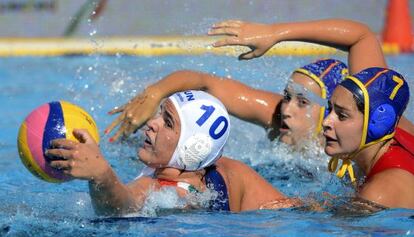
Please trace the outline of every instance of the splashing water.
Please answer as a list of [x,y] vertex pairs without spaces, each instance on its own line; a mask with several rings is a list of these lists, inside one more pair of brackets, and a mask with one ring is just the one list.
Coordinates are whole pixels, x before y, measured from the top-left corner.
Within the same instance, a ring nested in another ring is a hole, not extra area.
[[197,209],[207,209],[209,205],[210,200],[214,199],[218,196],[217,192],[209,189],[203,192],[190,193],[185,197],[180,197],[176,191],[176,187],[163,187],[159,190],[154,190],[150,191],[148,196],[145,201],[143,208],[137,213],[132,215],[151,217],[155,217],[160,215],[166,209],[175,209],[179,210],[182,209],[186,210]]
[[[191,69],[231,77],[257,88],[280,93],[285,86],[287,79],[295,68],[314,60],[315,58],[270,57],[240,62],[233,57],[201,56],[135,57],[95,57],[3,58],[0,66],[1,84],[0,88],[3,110],[3,118],[0,122],[0,171],[1,175],[0,198],[2,205],[0,213],[0,235],[87,236],[127,235],[131,236],[180,235],[194,236],[205,235],[209,236],[254,235],[340,235],[344,233],[359,236],[391,234],[398,235],[413,234],[412,222],[414,214],[411,210],[398,209],[385,211],[363,218],[347,218],[334,216],[329,212],[307,212],[294,210],[260,211],[235,214],[205,212],[173,212],[163,215],[163,209],[188,204],[191,200],[180,200],[172,190],[163,190],[148,199],[146,207],[148,218],[102,223],[91,223],[97,217],[92,210],[86,181],[72,181],[58,185],[43,182],[32,176],[19,161],[15,140],[18,128],[26,115],[34,108],[49,101],[66,100],[85,108],[95,108],[90,113],[96,120],[99,128],[104,129],[114,118],[105,113],[114,107],[122,105],[148,85],[176,70]],[[312,141],[303,145],[304,149],[296,150],[266,139],[266,130],[231,117],[232,130],[223,155],[245,162],[250,165],[272,184],[287,195],[324,200],[322,192],[327,192],[333,195],[348,196],[353,193],[346,181],[341,181],[326,171],[327,159]],[[143,138],[138,134],[123,142],[110,144],[104,136],[100,145],[104,155],[123,182],[130,182],[138,175],[143,166],[137,161],[136,150]],[[389,65],[408,75],[414,74],[412,56],[391,57]],[[414,117],[412,99],[405,116],[412,121]],[[195,198],[196,204],[212,197],[208,196]],[[410,86],[414,88],[412,79],[407,76]]]

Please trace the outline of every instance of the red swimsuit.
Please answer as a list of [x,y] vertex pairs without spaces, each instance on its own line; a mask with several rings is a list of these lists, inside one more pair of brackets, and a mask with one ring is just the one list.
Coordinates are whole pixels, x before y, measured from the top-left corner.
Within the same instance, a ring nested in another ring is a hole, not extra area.
[[407,171],[414,175],[414,136],[410,134],[403,129],[397,128],[394,137],[394,141],[389,147],[387,152],[383,154],[381,158],[377,161],[367,176],[366,180],[368,180],[375,175],[387,169],[396,168],[402,169]]

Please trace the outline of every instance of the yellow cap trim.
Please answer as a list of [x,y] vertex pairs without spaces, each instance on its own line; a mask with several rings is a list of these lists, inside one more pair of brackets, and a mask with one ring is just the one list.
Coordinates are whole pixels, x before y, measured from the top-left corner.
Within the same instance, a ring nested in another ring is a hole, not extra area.
[[[355,184],[356,179],[354,173],[351,160],[358,152],[367,147],[377,143],[383,141],[391,139],[395,135],[395,130],[393,133],[386,135],[381,138],[366,144],[366,139],[368,130],[369,112],[369,95],[367,90],[363,83],[353,76],[349,76],[345,78],[351,80],[362,90],[364,98],[364,112],[363,131],[361,140],[360,145],[358,150],[350,155],[347,159],[342,159],[342,164],[336,175],[341,179],[347,172],[353,184]],[[337,169],[339,157],[334,156],[330,160],[328,164],[328,171],[333,172]],[[382,73],[383,71],[376,76],[376,77]],[[374,80],[370,80],[369,83],[370,83]]]
[[393,133],[386,135],[381,138],[370,142],[371,143],[364,144],[362,148],[360,149],[365,148],[374,144],[378,143],[382,141],[388,140],[394,137],[395,133],[395,130]]
[[359,149],[361,149],[364,147],[366,140],[368,128],[369,112],[369,96],[368,92],[363,83],[356,78],[352,76],[349,76],[345,78],[345,80],[348,79],[352,80],[355,84],[357,84],[360,89],[362,90],[364,97],[364,112],[363,131],[362,136],[360,144]]

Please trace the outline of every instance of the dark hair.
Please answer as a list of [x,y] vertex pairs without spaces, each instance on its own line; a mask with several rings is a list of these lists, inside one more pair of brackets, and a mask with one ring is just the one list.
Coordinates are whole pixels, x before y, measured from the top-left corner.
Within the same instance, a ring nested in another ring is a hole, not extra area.
[[357,106],[359,112],[360,111],[363,115],[364,113],[364,102],[360,100],[357,96],[353,94],[353,97]]
[[357,107],[358,111],[360,111],[363,115],[364,113],[364,95],[362,90],[358,86],[356,83],[349,79],[345,79],[339,84],[342,86],[346,89],[353,94],[353,97]]

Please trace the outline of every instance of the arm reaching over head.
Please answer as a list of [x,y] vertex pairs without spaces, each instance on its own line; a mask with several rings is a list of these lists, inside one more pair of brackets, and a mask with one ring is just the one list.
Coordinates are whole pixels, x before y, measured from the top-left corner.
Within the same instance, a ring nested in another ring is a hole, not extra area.
[[323,45],[330,46],[349,52],[348,60],[351,75],[369,67],[386,67],[386,64],[380,43],[377,39],[375,34],[364,24],[354,21],[339,19],[327,19],[314,21],[289,23],[267,24],[261,24],[232,20],[222,22],[215,24],[209,32],[209,35],[226,35],[227,37],[216,42],[214,46],[221,46],[238,45],[250,47],[250,51],[239,56],[240,59],[249,59],[262,56],[267,51],[274,45],[283,41],[302,41],[316,43]]
[[[241,55],[240,59],[248,59],[261,56],[275,44],[282,41],[296,40],[317,43],[324,45],[332,46],[349,51],[349,57],[350,73],[353,74],[368,67],[386,67],[385,61],[380,44],[373,32],[364,24],[348,20],[332,19],[326,20],[292,23],[270,24],[260,24],[237,21],[226,21],[216,24],[208,34],[213,35],[227,35],[228,37],[215,43],[215,46],[236,45],[250,46],[251,51]],[[225,105],[231,114],[242,119],[277,131],[280,125],[277,119],[277,106],[282,99],[282,95],[255,89],[232,79],[227,79],[194,71],[178,71],[169,75],[155,84],[150,86],[143,92],[121,107],[111,111],[110,114],[120,114],[104,132],[110,133],[116,126],[121,125],[110,141],[116,140],[122,136],[127,136],[140,127],[155,113],[162,99],[176,92],[193,89],[198,90],[205,90],[220,99]],[[407,121],[403,127],[411,132],[413,125]]]
[[[269,50],[274,45],[283,41],[304,41],[333,47],[350,52],[348,56],[349,71],[351,75],[359,72],[364,69],[371,67],[387,67],[380,43],[374,33],[364,24],[350,20],[340,19],[327,19],[314,21],[289,23],[271,24],[262,24],[246,22],[235,20],[223,21],[212,26],[209,35],[225,35],[225,38],[214,43],[215,47],[237,45],[249,47],[251,50],[240,55],[238,59],[250,59],[261,56]],[[398,126],[414,135],[414,124],[402,116]]]
[[167,97],[177,92],[193,89],[198,90],[204,90],[218,98],[233,115],[247,121],[253,122],[264,127],[269,127],[274,126],[273,116],[276,107],[283,97],[281,95],[252,88],[235,80],[223,78],[199,72],[191,71],[178,71],[171,74],[154,84],[150,86],[126,104],[119,108],[110,111],[110,114],[121,113],[104,132],[109,134],[117,125],[121,125],[119,129],[111,139],[116,140],[121,136],[127,136],[143,125],[156,111],[162,99]]
[[124,214],[139,210],[142,205],[145,198],[145,194],[142,190],[146,190],[139,187],[139,183],[134,183],[128,186],[123,184],[116,175],[108,163],[103,157],[97,144],[86,130],[74,130],[74,136],[81,142],[79,143],[65,139],[57,139],[52,142],[52,149],[48,149],[46,153],[49,156],[62,158],[58,160],[51,161],[50,165],[55,168],[63,170],[65,174],[77,179],[89,180],[90,195],[96,213],[105,215],[112,214]]

